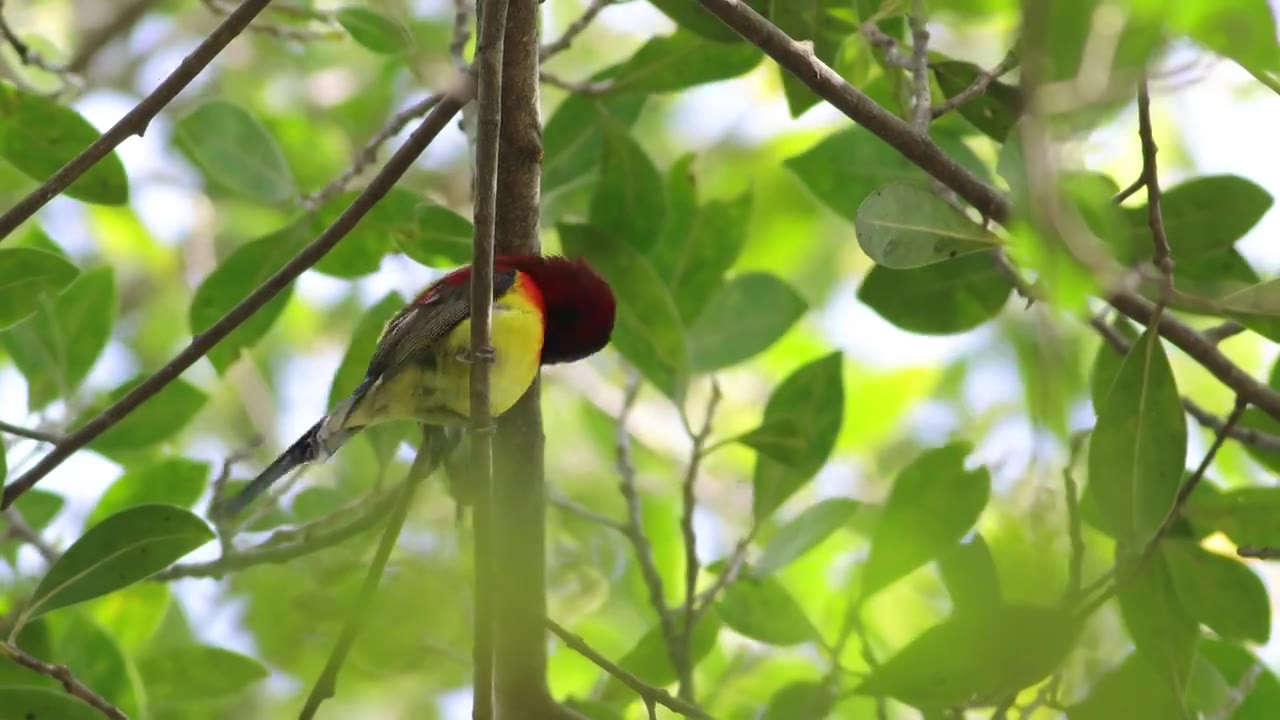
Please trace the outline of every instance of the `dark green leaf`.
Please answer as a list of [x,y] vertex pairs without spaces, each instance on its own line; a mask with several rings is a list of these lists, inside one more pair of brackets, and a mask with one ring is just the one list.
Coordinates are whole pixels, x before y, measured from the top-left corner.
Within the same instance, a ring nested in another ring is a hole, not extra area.
[[444,207],[432,204],[421,204],[416,211],[416,230],[402,237],[398,234],[394,236],[397,243],[404,254],[419,263],[431,267],[461,265],[469,263],[472,258],[472,245],[474,230],[471,221]]
[[939,569],[951,600],[953,612],[976,613],[989,612],[1003,603],[999,577],[991,551],[980,533],[976,533],[970,541],[956,545],[939,557]]
[[1280,487],[1246,487],[1213,494],[1193,493],[1184,511],[1185,516],[1196,524],[1222,531],[1238,546],[1280,547]]
[[175,124],[175,142],[187,152],[210,180],[248,199],[270,203],[280,203],[293,197],[296,191],[292,174],[281,150],[272,136],[259,121],[241,107],[222,99],[204,101]]
[[[100,137],[99,132],[75,110],[61,105],[48,97],[22,90],[7,82],[0,82],[0,156],[35,181],[44,182]],[[93,165],[64,191],[67,196],[90,203],[123,206],[128,200],[128,181],[123,164],[117,152],[113,151]]]
[[28,404],[31,410],[39,410],[56,399],[70,397],[83,381],[109,339],[116,312],[116,302],[113,271],[105,266],[86,271],[74,280],[56,297],[42,303],[33,316],[13,327],[4,336],[5,347],[27,380]]
[[[569,189],[588,176],[598,167],[603,151],[605,130],[613,121],[629,128],[639,116],[648,97],[644,94],[613,93],[603,96],[574,94],[565,99],[548,120],[543,133],[544,162],[542,180],[543,197]],[[613,75],[611,71],[597,75],[593,79]]]
[[78,273],[77,268],[61,256],[40,250],[25,248],[0,248],[0,329],[13,325],[32,313],[50,298],[57,295],[75,279]]
[[837,352],[817,359],[797,369],[774,390],[766,406],[761,426],[738,440],[759,452],[753,483],[753,514],[758,522],[764,520],[805,483],[823,466],[834,447],[843,419],[843,357]]
[[352,6],[341,8],[334,12],[334,18],[351,36],[357,43],[374,52],[385,54],[397,54],[410,46],[410,37],[406,29],[398,23],[370,9]]
[[827,685],[810,682],[795,682],[787,685],[774,694],[761,720],[798,720],[802,718],[816,720],[827,718],[836,701]]
[[[369,274],[378,270],[385,255],[393,250],[397,241],[403,246],[407,239],[415,237],[419,232],[418,210],[421,200],[419,194],[400,188],[392,188],[382,199],[378,201],[347,235],[313,267],[317,270],[336,277],[353,278]],[[307,223],[308,229],[299,231],[307,236],[307,240],[317,236],[333,223],[352,202],[359,193],[350,192],[341,194],[321,205]]]
[[198,499],[205,488],[209,473],[209,467],[206,463],[175,457],[165,459],[137,468],[128,470],[108,488],[86,521],[89,526],[97,525],[109,516],[134,506],[149,504],[162,504],[188,508]]
[[905,183],[889,184],[872,193],[859,208],[855,223],[858,242],[865,253],[878,264],[897,269],[915,268],[990,249],[999,245],[999,237],[969,219],[966,215],[926,189]]
[[689,373],[686,340],[677,309],[662,280],[645,257],[619,238],[598,228],[583,224],[559,224],[561,243],[569,254],[586,258],[609,282],[618,301],[617,317],[611,343],[650,380],[669,397],[682,398]]
[[858,291],[858,298],[895,326],[914,333],[930,335],[948,334],[968,331],[995,317],[1005,306],[1012,288],[1010,281],[999,271],[990,253],[977,253],[925,266],[899,270],[876,264],[867,275]]
[[648,41],[628,60],[618,67],[613,77],[613,91],[633,93],[663,93],[681,90],[698,85],[736,77],[744,74],[759,64],[763,57],[762,52],[750,43],[737,43],[729,45],[709,41],[689,32],[678,31],[672,35],[656,37]]
[[23,623],[46,612],[104,595],[140,581],[162,569],[214,537],[207,525],[193,514],[172,506],[154,504],[134,507],[112,516],[85,532],[53,565],[40,582],[22,616]]
[[165,647],[142,658],[139,664],[139,673],[144,680],[149,701],[158,705],[181,705],[225,698],[241,692],[269,675],[268,669],[254,659],[223,648],[201,645]]
[[[1161,210],[1167,238],[1172,252],[1181,260],[1189,260],[1231,247],[1255,226],[1273,205],[1273,199],[1265,189],[1248,179],[1232,175],[1211,175],[1194,178],[1165,190],[1161,197]],[[1149,252],[1151,248],[1147,206],[1123,209],[1134,243]]]
[[[808,0],[776,1],[769,3],[768,19],[795,40],[812,42],[814,57],[831,67],[835,66],[837,54],[846,38],[859,33],[856,22],[840,20],[831,10],[848,8],[848,0]],[[780,67],[784,92],[792,116],[797,117],[820,100],[796,75]]]
[[767,273],[747,273],[733,278],[722,286],[689,329],[689,341],[692,366],[695,371],[708,372],[738,364],[765,350],[782,336],[807,311],[807,304],[793,288],[777,276]]
[[631,136],[626,127],[616,123],[607,123],[606,127],[600,178],[590,207],[590,223],[623,239],[639,252],[647,252],[657,241],[664,224],[664,193],[662,177],[639,143]]
[[1167,539],[1160,544],[1173,586],[1183,607],[1197,620],[1225,639],[1265,644],[1270,636],[1271,609],[1266,588],[1261,579],[1241,561],[1210,552],[1193,540]]
[[[958,106],[957,111],[983,133],[999,142],[1004,141],[1021,113],[1021,93],[1017,88],[996,80],[989,85],[986,90],[975,98]],[[929,63],[936,79],[945,96],[950,99],[970,87],[984,70],[970,63],[955,61]]]
[[101,720],[102,716],[96,709],[62,690],[28,686],[0,686],[0,708],[3,708],[2,720]]
[[695,3],[691,3],[686,0],[649,0],[651,4],[680,26],[706,39],[721,43],[737,43],[743,40],[737,33],[708,11]]
[[718,614],[726,626],[745,636],[764,643],[779,646],[789,646],[806,642],[816,637],[816,632],[803,610],[785,588],[777,581],[771,578],[743,578],[729,585],[716,605]]
[[[88,448],[108,455],[143,449],[167,439],[183,429],[186,425],[203,406],[207,398],[203,392],[181,379],[173,381],[122,420],[89,443]],[[108,395],[108,402],[115,403],[145,379],[146,375],[139,375],[120,385]]]
[[955,443],[924,453],[901,471],[879,516],[872,535],[870,552],[863,570],[863,596],[868,597],[954,546],[974,525],[987,502],[990,490],[990,477],[985,467],[966,472],[963,461],[973,450],[967,443]]
[[[227,257],[203,280],[193,296],[189,312],[189,321],[193,335],[205,331],[242,301],[264,281],[286,264],[311,238],[304,225],[294,224],[238,248]],[[251,346],[268,331],[287,303],[292,291],[289,285],[214,346],[208,354],[209,360],[220,373],[224,373],[239,357],[242,350]]]
[[1185,417],[1172,371],[1158,335],[1147,330],[1127,355],[1099,412],[1089,451],[1089,482],[1104,520],[1121,542],[1133,547],[1140,547],[1153,536],[1172,506],[1183,476],[1187,438]]
[[753,575],[760,577],[767,576],[782,569],[822,542],[845,525],[861,504],[851,499],[835,498],[823,501],[808,508],[779,529],[767,543],[759,560],[753,568]]
[[[654,625],[619,662],[620,666],[651,685],[664,686],[677,680],[677,674],[671,664],[660,626]],[[690,661],[695,666],[714,649],[721,627],[721,621],[713,610],[704,614],[695,626],[691,643]],[[618,693],[631,691],[612,679],[609,685],[616,688]],[[610,694],[607,688],[606,695]]]
[[651,260],[656,271],[666,279],[686,327],[697,319],[721,286],[724,275],[737,259],[746,242],[753,205],[753,195],[746,193],[729,201],[711,201],[698,208],[684,235],[679,238],[664,237],[664,242],[651,253]]
[[[1119,571],[1127,574],[1128,580],[1119,586],[1118,597],[1121,613],[1132,639],[1138,650],[1155,668],[1162,682],[1178,696],[1184,698],[1195,656],[1199,630],[1197,621],[1187,613],[1174,589],[1162,550],[1145,563],[1130,557],[1118,557]],[[1135,562],[1140,562],[1135,570],[1131,565]]]

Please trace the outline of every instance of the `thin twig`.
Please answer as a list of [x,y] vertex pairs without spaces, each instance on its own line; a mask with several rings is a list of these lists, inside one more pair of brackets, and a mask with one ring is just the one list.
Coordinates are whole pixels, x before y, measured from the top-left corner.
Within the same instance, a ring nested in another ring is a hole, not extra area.
[[141,404],[152,397],[198,360],[223,338],[250,317],[337,244],[394,185],[472,94],[468,78],[456,91],[447,93],[370,183],[326,230],[207,330],[195,336],[189,344],[168,363],[58,444],[31,469],[5,487],[0,509],[5,508],[73,453],[127,416]]
[[1153,262],[1163,276],[1160,302],[1157,308],[1156,323],[1160,318],[1159,311],[1172,299],[1174,292],[1174,262],[1165,230],[1161,208],[1161,189],[1159,184],[1157,158],[1158,148],[1155,142],[1150,115],[1150,98],[1147,80],[1144,76],[1138,87],[1138,104],[1139,134],[1142,147],[1144,183],[1148,199],[1148,222],[1152,235],[1153,251]]
[[325,666],[307,698],[299,716],[300,720],[311,720],[324,700],[334,696],[338,674],[365,621],[389,559],[404,525],[416,491],[424,479],[431,474],[439,460],[424,431],[422,443],[406,478],[395,498],[393,513],[387,524],[360,591]]
[[1206,715],[1206,720],[1227,720],[1233,716],[1236,711],[1253,690],[1266,667],[1260,660],[1255,660],[1232,689],[1222,706],[1214,712]]
[[1114,196],[1112,202],[1118,205],[1122,203],[1145,186],[1146,179],[1144,175],[1141,175],[1129,185]]
[[[330,25],[331,29],[320,31],[276,23],[265,22],[260,19],[250,24],[245,30],[280,39],[302,42],[318,40],[329,40],[341,38],[344,34],[332,28],[334,19],[331,14],[307,8],[293,6],[277,2],[268,9],[282,15],[289,15],[300,19],[320,21]],[[234,10],[234,4],[220,0],[201,0],[210,11],[219,16],[225,16]]]
[[1019,59],[1015,50],[1011,50],[995,67],[988,71],[981,72],[968,87],[931,109],[932,118],[936,119],[983,95],[996,80],[1019,66]]
[[22,63],[65,78],[69,71],[65,66],[48,60],[22,40],[18,35],[9,25],[4,15],[5,0],[0,0],[0,39],[11,46]]
[[1083,525],[1079,504],[1079,490],[1073,474],[1073,469],[1084,444],[1085,435],[1081,434],[1073,438],[1069,457],[1063,470],[1064,490],[1069,540],[1071,550],[1068,566],[1068,576],[1065,597],[1068,603],[1074,602],[1081,592],[1084,555],[1086,550],[1083,537]]
[[914,69],[911,60],[900,52],[896,39],[886,34],[872,21],[861,25],[861,33],[872,46],[882,51],[885,64],[891,67],[908,70]]
[[741,571],[745,564],[747,552],[757,532],[757,526],[753,524],[749,531],[736,545],[724,567],[712,585],[698,595],[698,602],[695,607],[691,624],[695,627],[700,619],[702,614],[709,610],[721,592],[739,578]]
[[568,49],[577,36],[587,29],[598,15],[602,11],[611,4],[612,0],[592,0],[581,16],[571,23],[561,36],[554,41],[542,45],[540,49],[540,60],[544,62],[553,56]]
[[470,344],[471,480],[475,485],[474,563],[475,567],[473,661],[473,720],[490,720],[494,715],[494,599],[497,562],[494,551],[492,442],[493,424],[490,408],[490,367],[495,355],[491,342],[492,305],[500,140],[505,28],[508,10],[508,0],[484,0],[478,16],[478,43],[475,61],[478,79],[475,172],[474,240],[470,293],[471,313]]
[[696,485],[703,456],[703,448],[710,436],[717,408],[722,396],[719,384],[713,376],[702,426],[696,433],[690,433],[692,444],[687,468],[682,483],[682,503],[681,530],[685,552],[685,592],[683,604],[683,621],[681,629],[679,654],[681,659],[676,665],[679,682],[679,697],[692,701],[694,693],[691,655],[695,626],[695,608],[697,601],[697,580],[701,568],[697,553],[697,537],[694,524],[696,508]]
[[0,420],[0,432],[38,441],[48,443],[55,444],[63,440],[63,436],[57,433],[36,429],[24,427]]
[[6,238],[21,224],[107,155],[131,135],[143,136],[153,118],[213,60],[268,4],[271,0],[244,0],[215,30],[200,43],[158,87],[87,148],[60,169],[55,174],[0,216],[0,240]]
[[10,642],[0,642],[0,654],[12,661],[35,672],[58,681],[67,693],[89,705],[111,720],[128,720],[124,712],[80,681],[73,675],[67,666],[48,663],[28,654]]
[[622,523],[581,505],[566,497],[552,493],[548,499],[549,504],[566,512],[584,519],[601,525],[629,537],[629,528]]
[[1248,329],[1236,321],[1225,321],[1201,331],[1205,338],[1214,344],[1218,344],[1230,338],[1243,333]]
[[3,515],[9,527],[8,536],[27,543],[37,550],[47,564],[52,565],[61,555],[59,551],[50,544],[33,528],[28,524],[17,508],[10,507],[3,511]]
[[913,79],[913,90],[912,123],[918,132],[927,134],[931,117],[931,84],[928,63],[928,46],[930,35],[927,26],[924,0],[913,0],[909,22],[912,38],[911,68]]
[[541,69],[538,76],[542,82],[572,92],[585,95],[600,95],[609,92],[613,87],[614,83],[609,80],[598,81],[586,80],[573,81],[547,70]]
[[583,638],[569,631],[548,617],[546,621],[547,626],[566,646],[575,651],[632,689],[650,707],[654,704],[661,705],[685,717],[709,720],[711,716],[697,706],[671,695],[661,688],[650,685],[616,664],[589,646]]

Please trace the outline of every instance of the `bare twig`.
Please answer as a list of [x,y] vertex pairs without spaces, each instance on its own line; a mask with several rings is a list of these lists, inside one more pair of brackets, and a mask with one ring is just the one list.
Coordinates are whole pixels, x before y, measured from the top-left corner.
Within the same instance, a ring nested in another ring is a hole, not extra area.
[[926,134],[932,117],[931,110],[931,84],[928,63],[928,46],[930,35],[927,26],[924,0],[913,0],[909,22],[912,38],[912,54],[910,62],[913,79],[913,90],[912,123],[917,131]]
[[388,522],[360,591],[325,666],[307,698],[299,716],[300,720],[309,720],[314,717],[321,703],[335,694],[337,677],[356,638],[362,629],[370,607],[408,514],[416,491],[424,479],[431,474],[440,459],[424,431],[422,443],[406,478],[394,500],[394,511]]
[[0,642],[0,654],[12,661],[35,672],[58,681],[67,693],[89,705],[111,720],[127,720],[125,713],[76,678],[66,666],[48,663],[28,654],[10,642]]
[[9,25],[4,15],[4,0],[0,0],[0,39],[12,47],[21,62],[26,65],[40,69],[53,74],[65,77],[69,72],[65,66],[48,60],[22,40],[18,35]]
[[1085,548],[1079,502],[1079,490],[1073,474],[1073,469],[1084,443],[1085,435],[1078,435],[1072,439],[1070,455],[1063,470],[1064,492],[1069,538],[1071,553],[1069,557],[1067,585],[1065,595],[1067,602],[1073,602],[1080,596]]
[[568,647],[577,652],[633,690],[651,709],[654,704],[661,705],[685,717],[710,720],[710,716],[697,706],[671,695],[663,689],[649,685],[590,647],[583,638],[571,632],[549,618],[545,621],[548,628]]
[[1145,175],[1141,175],[1128,186],[1119,192],[1113,199],[1114,204],[1120,204],[1144,187],[1146,180]]
[[1202,333],[1207,340],[1215,344],[1219,344],[1227,339],[1246,332],[1247,328],[1235,321],[1226,321],[1203,330]]
[[627,526],[620,522],[581,505],[564,496],[553,494],[548,499],[549,504],[571,514],[614,530],[625,536],[629,537],[630,530]]
[[872,46],[881,50],[886,64],[891,67],[908,70],[914,69],[911,60],[900,52],[897,41],[892,37],[886,34],[872,21],[861,25],[861,33]]
[[1148,84],[1145,76],[1138,85],[1138,102],[1139,134],[1142,146],[1143,164],[1142,173],[1148,199],[1148,223],[1150,227],[1154,252],[1152,261],[1160,271],[1163,282],[1155,322],[1159,322],[1161,309],[1172,299],[1174,292],[1174,263],[1164,226],[1161,208],[1161,190],[1158,177],[1157,155],[1158,149],[1154,139],[1150,115],[1150,100]]
[[539,72],[539,79],[545,83],[572,92],[585,95],[599,95],[609,92],[613,86],[613,82],[608,80],[601,81],[583,80],[575,81],[564,78],[550,71],[544,69]]
[[0,433],[6,433],[17,436],[42,442],[55,444],[62,441],[63,436],[59,434],[38,429],[28,428],[0,420]]
[[28,544],[37,550],[45,561],[51,565],[60,557],[60,552],[50,544],[33,528],[28,524],[17,508],[10,507],[3,511],[4,518],[9,527],[8,536],[12,537]]
[[747,534],[739,541],[730,555],[723,569],[717,577],[713,584],[698,595],[698,602],[694,609],[691,625],[696,626],[702,614],[706,612],[714,603],[720,593],[731,584],[737,580],[745,563],[747,552],[757,532],[757,527],[753,524]]
[[176,69],[152,92],[93,143],[0,217],[0,241],[10,235],[16,228],[108,154],[131,135],[143,135],[153,118],[184,88],[267,6],[270,0],[244,0],[192,53],[185,57]]
[[466,84],[446,95],[370,183],[326,230],[206,331],[194,337],[190,343],[168,363],[58,444],[30,470],[5,487],[0,509],[6,507],[72,454],[118,422],[176,378],[223,338],[251,316],[336,245],[393,186],[431,141],[458,111],[471,94],[470,84]]
[[697,601],[697,581],[701,566],[697,554],[697,537],[694,524],[694,517],[696,509],[696,484],[703,456],[703,449],[711,433],[716,411],[722,396],[719,384],[713,377],[702,426],[697,432],[690,432],[692,444],[687,468],[682,483],[682,503],[681,530],[685,552],[685,594],[683,604],[683,622],[681,627],[679,653],[681,660],[676,665],[679,682],[679,697],[692,701],[694,693],[691,656],[696,617],[695,608]]
[[936,119],[983,95],[994,82],[1017,67],[1020,62],[1016,52],[1012,50],[991,70],[980,73],[970,85],[960,92],[931,109],[932,118]]
[[592,0],[581,16],[571,23],[561,36],[554,41],[542,45],[540,49],[540,59],[544,62],[553,56],[568,49],[577,36],[587,29],[601,11],[610,5],[613,0]]

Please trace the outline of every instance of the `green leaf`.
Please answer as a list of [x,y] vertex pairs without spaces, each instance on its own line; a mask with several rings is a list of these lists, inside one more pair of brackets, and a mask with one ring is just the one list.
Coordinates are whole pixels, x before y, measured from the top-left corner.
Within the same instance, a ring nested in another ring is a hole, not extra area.
[[720,618],[726,626],[745,636],[770,645],[789,646],[806,642],[815,638],[817,634],[805,613],[788,591],[777,581],[771,578],[742,578],[728,586],[716,606]]
[[198,499],[205,488],[209,473],[209,464],[178,457],[173,457],[128,470],[108,488],[85,522],[90,526],[96,525],[116,513],[135,506],[150,504],[162,504],[188,508]]
[[213,538],[213,533],[204,522],[190,512],[171,506],[154,504],[134,507],[113,515],[84,533],[53,565],[39,583],[22,615],[23,623],[50,611],[75,604],[110,593],[145,579]]
[[656,37],[648,41],[628,60],[618,67],[613,77],[613,91],[635,93],[666,93],[743,75],[760,63],[764,56],[760,50],[750,43],[722,44],[706,40],[690,32],[678,31],[671,35]]
[[[380,268],[383,257],[395,247],[395,242],[419,234],[417,211],[422,200],[418,194],[401,188],[392,188],[382,199],[378,201],[347,235],[314,266],[316,270],[335,277],[354,278],[373,273]],[[298,231],[309,240],[321,233],[336,220],[359,194],[355,192],[348,192],[331,199],[319,207],[309,220],[307,229]]]
[[699,5],[682,0],[650,0],[650,4],[666,15],[680,26],[703,38],[720,43],[738,43],[743,40],[733,29],[724,24],[721,20]]
[[663,243],[653,250],[650,257],[654,268],[666,280],[685,325],[690,325],[699,317],[723,283],[724,275],[738,258],[747,240],[753,205],[753,196],[748,192],[726,201],[711,201],[698,208],[690,224],[680,237],[673,238],[664,233]]
[[[548,120],[543,133],[544,161],[542,179],[542,190],[544,197],[570,189],[589,177],[599,165],[603,152],[606,128],[615,122],[625,127],[631,127],[639,116],[648,97],[644,94],[611,93],[605,96],[573,94],[564,100]],[[616,69],[592,76],[596,80],[615,74]]]
[[472,260],[474,228],[470,220],[442,206],[431,204],[421,204],[416,209],[415,230],[405,236],[395,235],[395,240],[401,251],[415,261],[429,267],[451,266],[467,264]]
[[[167,439],[183,429],[186,425],[204,405],[207,398],[199,389],[180,379],[175,379],[122,420],[104,432],[87,446],[91,449],[109,455],[143,449]],[[145,379],[146,375],[138,375],[114,389],[108,396],[107,403],[113,403],[122,398]]]
[[[100,137],[100,133],[75,110],[61,105],[48,97],[24,91],[7,82],[0,82],[0,156],[33,180],[43,183]],[[123,205],[129,200],[128,179],[118,153],[114,150],[90,168],[64,191],[67,196],[89,203],[109,205]]]
[[65,664],[77,679],[114,704],[131,717],[137,717],[141,689],[138,685],[132,662],[127,657],[116,638],[103,627],[79,613],[68,615],[65,625],[60,630],[54,656],[60,664]]
[[998,315],[1007,303],[1013,285],[998,269],[990,253],[976,253],[924,266],[908,269],[896,269],[876,264],[868,273],[858,291],[858,298],[883,318],[901,329],[924,335],[940,335],[964,332],[975,328]]
[[57,295],[77,277],[78,269],[61,256],[45,251],[27,248],[0,248],[0,330],[20,321],[37,310],[45,299]]
[[[794,40],[812,42],[814,57],[829,66],[835,66],[837,56],[844,41],[852,35],[858,34],[858,26],[854,22],[840,20],[831,10],[849,7],[848,0],[795,0],[783,2],[776,1],[769,3],[767,18]],[[792,117],[797,117],[821,100],[797,76],[784,68],[779,67],[784,91]]]
[[[1164,191],[1161,197],[1161,213],[1171,250],[1180,261],[1196,259],[1203,255],[1228,249],[1245,236],[1261,219],[1273,205],[1273,198],[1265,189],[1248,179],[1232,175],[1211,175],[1190,179]],[[1147,205],[1123,208],[1132,243],[1148,255],[1151,249]]]
[[1231,720],[1269,720],[1273,717],[1276,707],[1280,706],[1280,680],[1253,652],[1236,644],[1211,638],[1203,638],[1200,644],[1200,656],[1206,659],[1216,667],[1229,687],[1243,689],[1243,683],[1246,673],[1260,670],[1249,692],[1245,693],[1235,710],[1230,716]]
[[863,251],[878,264],[897,269],[915,268],[991,249],[999,245],[999,237],[970,220],[966,215],[926,189],[903,183],[888,185],[872,193],[859,208],[855,223],[858,242]]
[[[201,283],[194,293],[189,311],[189,320],[192,334],[200,334],[213,325],[286,264],[310,239],[310,234],[303,225],[294,224],[239,247],[223,260]],[[206,356],[219,372],[224,374],[239,357],[242,350],[251,346],[268,331],[291,297],[292,286],[287,286],[249,318],[215,345]]]
[[758,577],[766,577],[782,569],[818,545],[847,524],[860,505],[858,501],[840,498],[835,498],[823,501],[808,508],[779,529],[767,543],[759,560],[754,566],[752,574]]
[[1280,49],[1277,45],[1275,16],[1267,0],[1237,0],[1230,3],[1199,2],[1181,3],[1168,7],[1166,11],[1170,25],[1175,29],[1185,33],[1198,43],[1219,54],[1236,60],[1246,67],[1280,69]]
[[[618,665],[651,685],[664,686],[677,681],[677,673],[671,664],[660,626],[654,625],[620,661]],[[691,643],[690,661],[694,667],[715,648],[721,627],[721,622],[714,610],[704,614],[695,626]],[[620,682],[610,679],[609,685],[616,688],[618,693],[631,693]]]
[[985,467],[966,472],[963,461],[973,450],[967,443],[955,443],[924,453],[901,471],[893,486],[873,530],[869,555],[863,569],[863,597],[868,597],[951,548],[973,527],[986,504],[990,493],[990,477]]
[[109,340],[116,313],[116,300],[113,270],[107,267],[99,267],[85,272],[70,283],[59,295],[41,304],[33,316],[13,327],[4,336],[5,347],[17,366],[27,379],[28,404],[30,409],[39,410],[55,400],[69,397],[82,383]]
[[394,21],[372,10],[361,7],[343,7],[334,12],[334,18],[351,36],[357,43],[374,52],[391,55],[400,53],[409,47],[411,39],[406,28]]
[[254,659],[227,649],[204,645],[165,647],[143,657],[139,664],[139,672],[145,682],[149,701],[160,706],[184,705],[228,698],[267,678],[270,674],[267,668]]
[[297,194],[293,178],[282,151],[266,128],[243,108],[221,98],[204,101],[176,122],[174,133],[175,141],[194,161],[211,181],[248,199],[268,203],[282,203]]
[[1088,696],[1081,702],[1069,708],[1068,715],[1071,720],[1164,720],[1187,717],[1185,708],[1179,696],[1162,681],[1154,662],[1137,652],[1133,652],[1118,667],[1103,675],[1093,683]]
[[976,533],[969,542],[957,544],[938,558],[939,569],[955,612],[976,613],[988,612],[1002,605],[1003,601],[999,575],[990,549],[980,533]]
[[1210,552],[1192,540],[1168,539],[1162,542],[1161,549],[1167,564],[1173,587],[1183,607],[1197,620],[1225,639],[1265,644],[1270,636],[1271,609],[1266,588],[1261,579],[1241,561]]
[[[1022,99],[1018,88],[996,80],[991,83],[984,92],[956,108],[960,114],[982,132],[998,142],[1004,141],[1021,113]],[[955,61],[931,62],[930,67],[944,95],[949,99],[966,90],[985,71],[971,63]]]
[[[1090,382],[1091,400],[1096,413],[1099,412],[1109,394],[1122,365],[1127,355],[1122,355],[1108,342],[1104,340],[1099,345],[1092,368]],[[1129,341],[1131,347],[1138,338],[1138,334],[1127,320],[1117,318],[1111,325],[1113,330]]]
[[819,719],[828,717],[836,701],[830,688],[825,684],[810,682],[793,682],[783,687],[773,695],[761,720],[797,720],[801,718]]
[[568,254],[584,257],[610,284],[617,299],[617,317],[611,343],[648,379],[672,399],[682,398],[689,374],[689,362],[685,336],[676,307],[662,280],[645,257],[619,238],[591,225],[562,223],[558,227],[562,244]]
[[1245,487],[1214,494],[1194,492],[1184,509],[1184,516],[1196,524],[1219,530],[1228,536],[1238,546],[1280,547],[1280,487],[1267,487]]
[[753,517],[761,523],[815,474],[826,462],[835,445],[843,419],[843,358],[839,352],[824,356],[797,369],[774,390],[766,406],[761,425],[738,440],[759,452],[753,482]]
[[609,122],[606,126],[600,178],[591,202],[589,218],[592,224],[623,239],[639,252],[647,252],[656,242],[663,228],[664,218],[664,193],[662,177],[639,143],[629,134],[627,127]]
[[1120,572],[1127,574],[1128,580],[1119,586],[1117,595],[1124,622],[1137,649],[1152,665],[1163,682],[1179,697],[1185,697],[1199,638],[1199,625],[1183,606],[1172,584],[1162,546],[1157,555],[1145,562],[1121,555],[1117,559]]
[[1187,441],[1186,422],[1174,377],[1158,335],[1148,331],[1142,335],[1126,357],[1099,412],[1089,451],[1089,484],[1095,494],[1102,517],[1117,539],[1131,547],[1140,547],[1153,536],[1172,507],[1183,477]]
[[721,287],[689,329],[689,341],[692,367],[695,371],[708,372],[736,365],[762,352],[783,336],[808,308],[804,299],[786,282],[771,273],[747,273],[733,278]]
[[996,703],[1041,680],[1056,668],[1073,645],[1076,623],[1060,609],[1007,604],[982,614],[956,614],[927,630],[871,672],[853,692],[864,695],[887,696],[924,709]]
[[98,711],[86,703],[68,694],[62,689],[51,689],[29,686],[0,686],[0,706],[3,710],[3,720],[42,720],[46,718],[53,720],[101,720],[102,716]]

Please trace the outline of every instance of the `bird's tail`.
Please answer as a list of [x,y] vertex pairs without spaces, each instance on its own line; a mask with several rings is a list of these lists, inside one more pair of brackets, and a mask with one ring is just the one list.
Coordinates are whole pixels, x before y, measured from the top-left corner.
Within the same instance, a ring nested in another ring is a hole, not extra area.
[[279,479],[298,466],[314,461],[327,459],[345,442],[363,428],[345,428],[333,432],[326,429],[327,416],[316,423],[234,497],[224,502],[214,512],[219,516],[229,518],[239,514],[255,499]]

